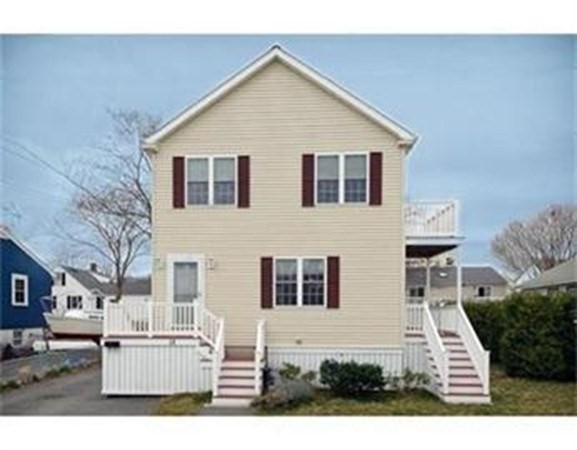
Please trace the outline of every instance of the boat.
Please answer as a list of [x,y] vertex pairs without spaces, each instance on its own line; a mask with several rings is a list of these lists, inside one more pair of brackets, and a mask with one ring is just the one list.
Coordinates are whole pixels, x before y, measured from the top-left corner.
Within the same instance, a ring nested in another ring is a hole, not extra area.
[[74,339],[91,340],[97,343],[99,342],[103,332],[103,315],[101,311],[67,310],[56,310],[48,312],[44,312],[43,315],[53,337],[57,339]]

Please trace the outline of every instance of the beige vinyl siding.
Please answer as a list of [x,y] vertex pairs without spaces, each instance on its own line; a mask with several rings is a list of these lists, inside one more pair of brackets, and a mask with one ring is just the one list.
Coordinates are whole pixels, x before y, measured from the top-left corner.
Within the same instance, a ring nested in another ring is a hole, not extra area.
[[[401,344],[404,301],[404,245],[402,224],[403,154],[393,136],[318,87],[278,62],[274,62],[199,116],[165,139],[154,158],[154,217],[153,250],[155,261],[153,296],[156,301],[164,301],[166,294],[166,256],[171,253],[196,253],[215,260],[215,268],[206,272],[205,303],[210,310],[226,319],[226,345],[254,345],[256,322],[261,317],[267,319],[267,345],[342,346],[352,345],[397,346]],[[301,207],[301,162],[303,153],[330,152],[383,151],[383,205],[379,207],[360,205],[326,205],[310,208]],[[340,308],[333,310],[308,308],[261,310],[260,305],[260,257],[265,256],[333,256],[340,256],[341,268]],[[191,206],[181,209],[172,209],[172,157],[186,155],[237,154],[250,156],[251,187],[250,208],[240,209],[228,206]]]

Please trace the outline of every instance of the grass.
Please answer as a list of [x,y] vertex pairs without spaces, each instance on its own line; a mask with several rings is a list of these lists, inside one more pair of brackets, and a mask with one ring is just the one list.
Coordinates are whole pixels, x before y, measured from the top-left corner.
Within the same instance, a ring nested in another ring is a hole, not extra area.
[[196,415],[202,408],[204,404],[210,402],[211,398],[211,392],[206,392],[204,393],[186,393],[174,395],[163,399],[158,406],[155,412],[156,415],[184,416],[187,415]]
[[258,411],[263,414],[306,415],[463,415],[577,415],[577,384],[548,381],[539,381],[508,377],[502,372],[494,370],[491,377],[491,392],[493,404],[489,405],[447,405],[428,392],[418,391],[403,393],[385,393],[366,400],[360,400],[336,398],[327,391],[319,391],[313,402],[286,410],[270,412]]

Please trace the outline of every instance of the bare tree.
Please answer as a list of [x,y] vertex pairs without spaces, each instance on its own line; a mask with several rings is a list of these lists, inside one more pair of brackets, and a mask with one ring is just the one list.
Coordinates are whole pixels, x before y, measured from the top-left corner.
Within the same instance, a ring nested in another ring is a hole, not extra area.
[[517,280],[523,276],[533,277],[540,273],[577,256],[577,207],[573,205],[562,205],[556,204],[548,207],[543,211],[525,221],[515,221],[508,224],[502,232],[495,236],[491,244],[492,253]]
[[65,238],[67,243],[73,243],[75,254],[90,254],[95,256],[113,271],[117,292],[117,299],[121,296],[125,278],[132,263],[148,251],[152,225],[151,196],[151,168],[149,159],[142,149],[141,142],[144,137],[153,132],[160,122],[157,118],[135,111],[116,110],[109,112],[113,126],[111,135],[98,147],[98,151],[94,157],[84,159],[78,162],[75,172],[70,177],[77,189],[68,209],[66,225],[59,223],[60,236]]

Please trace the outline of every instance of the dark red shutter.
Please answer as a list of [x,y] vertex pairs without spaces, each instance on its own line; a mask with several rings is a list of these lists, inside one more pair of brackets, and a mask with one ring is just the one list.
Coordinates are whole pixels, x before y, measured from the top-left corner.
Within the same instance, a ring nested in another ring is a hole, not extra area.
[[273,257],[261,257],[261,308],[266,309],[272,308],[273,304]]
[[315,163],[314,154],[304,154],[302,157],[302,207],[310,207],[314,206],[314,185]]
[[172,179],[173,183],[173,208],[184,208],[185,204],[185,157],[173,157],[173,175]]
[[340,298],[340,261],[339,257],[335,256],[327,257],[328,271],[328,296],[327,307],[335,309],[335,308],[339,308]]
[[250,205],[250,160],[249,156],[238,156],[238,208],[248,208]]
[[382,205],[382,152],[371,152],[370,155],[370,162],[369,187],[370,185],[369,194],[369,205]]

